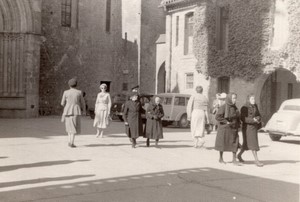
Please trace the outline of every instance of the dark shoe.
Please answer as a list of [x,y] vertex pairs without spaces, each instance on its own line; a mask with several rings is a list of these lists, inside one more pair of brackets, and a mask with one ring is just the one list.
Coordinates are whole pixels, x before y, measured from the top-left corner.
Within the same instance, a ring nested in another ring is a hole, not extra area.
[[147,147],[151,146],[150,145],[150,141],[151,140],[147,139],[146,144]]
[[76,145],[72,144],[71,147],[72,148],[76,148]]
[[239,161],[239,162],[244,163],[245,162],[239,154],[237,157]]
[[226,163],[223,159],[219,159],[219,163],[226,164]]
[[263,167],[264,165],[264,164],[258,161],[254,163],[257,165],[255,166],[259,167]]

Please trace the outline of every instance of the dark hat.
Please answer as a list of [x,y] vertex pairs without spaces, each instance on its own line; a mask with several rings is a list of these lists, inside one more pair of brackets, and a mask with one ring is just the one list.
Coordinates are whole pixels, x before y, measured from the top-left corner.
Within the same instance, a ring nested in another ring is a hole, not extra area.
[[73,78],[68,81],[68,85],[71,87],[75,87],[77,85],[77,81],[76,78]]
[[139,85],[135,86],[131,88],[132,91],[139,88]]

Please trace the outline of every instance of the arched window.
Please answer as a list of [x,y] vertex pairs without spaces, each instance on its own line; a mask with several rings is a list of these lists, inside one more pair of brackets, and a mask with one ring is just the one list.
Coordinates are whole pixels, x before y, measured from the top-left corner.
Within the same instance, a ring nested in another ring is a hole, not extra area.
[[193,53],[193,41],[194,23],[194,13],[192,12],[185,14],[185,32],[184,49],[184,55],[191,54]]

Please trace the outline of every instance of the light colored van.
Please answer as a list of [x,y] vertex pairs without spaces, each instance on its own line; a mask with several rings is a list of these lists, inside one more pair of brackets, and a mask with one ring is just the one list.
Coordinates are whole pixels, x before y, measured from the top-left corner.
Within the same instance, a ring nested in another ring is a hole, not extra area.
[[163,121],[163,125],[166,126],[170,124],[172,124],[176,125],[180,127],[187,127],[189,126],[189,122],[187,119],[187,111],[186,113],[187,108],[187,104],[189,99],[191,95],[187,94],[173,93],[160,93],[162,94],[157,94],[161,99],[161,103],[163,107],[164,113],[165,114],[162,120]]

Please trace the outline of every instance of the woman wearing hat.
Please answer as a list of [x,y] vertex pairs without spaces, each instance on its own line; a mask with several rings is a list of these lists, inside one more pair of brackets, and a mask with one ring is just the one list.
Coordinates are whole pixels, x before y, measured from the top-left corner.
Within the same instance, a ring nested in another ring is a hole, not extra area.
[[[64,109],[62,117],[62,122],[65,122],[66,129],[66,133],[67,131],[69,137],[69,141],[68,145],[71,147],[76,147],[74,144],[75,134],[80,134],[81,130],[80,123],[80,115],[85,114],[85,102],[81,91],[77,89],[76,90],[77,82],[74,78],[70,80],[69,79],[68,84],[70,88],[69,90],[64,91],[62,99],[61,104],[64,108]],[[81,110],[82,108],[83,112],[82,114]]]
[[132,143],[132,147],[135,148],[136,144],[136,140],[138,137],[143,135],[143,126],[141,117],[141,113],[143,109],[138,99],[138,95],[137,92],[132,92],[131,97],[130,95],[130,100],[128,100],[125,104],[123,115],[124,122],[126,127],[126,132]]
[[233,153],[233,161],[232,161],[234,165],[241,165],[237,162],[236,158],[236,154],[238,149],[239,143],[238,129],[240,126],[239,112],[238,109],[235,104],[237,98],[237,94],[233,93],[229,93],[226,98],[225,103],[224,105],[220,106],[220,107],[216,115],[216,119],[219,123],[216,139],[215,145],[215,149],[219,151],[220,156],[219,161],[221,163],[225,163],[223,159],[223,153],[224,151],[228,151]]
[[95,117],[93,126],[97,128],[96,138],[100,136],[102,139],[104,130],[108,127],[109,122],[109,118],[111,106],[111,99],[110,94],[106,92],[107,86],[107,85],[103,83],[103,84],[100,85],[100,89],[101,91],[102,92],[98,93],[95,105]]

